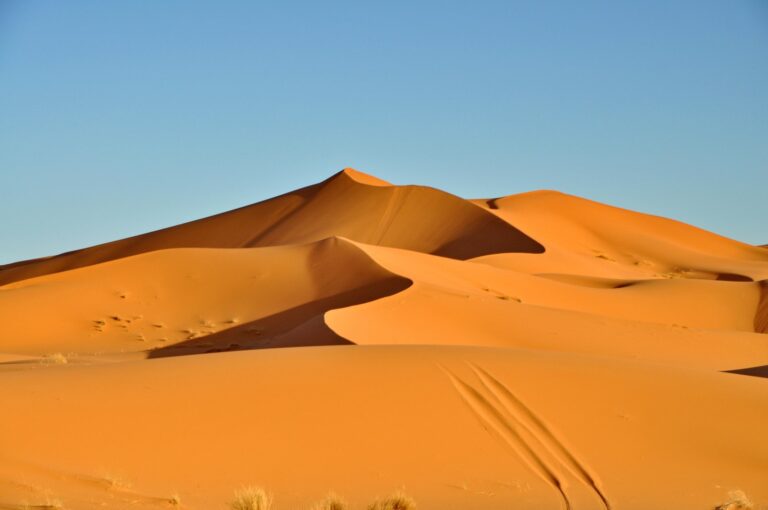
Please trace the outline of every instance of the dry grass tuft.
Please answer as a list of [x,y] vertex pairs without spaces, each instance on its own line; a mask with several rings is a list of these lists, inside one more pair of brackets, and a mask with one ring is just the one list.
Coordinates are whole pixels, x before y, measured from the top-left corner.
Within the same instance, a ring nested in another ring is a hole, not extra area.
[[346,501],[337,495],[333,493],[329,493],[323,501],[312,507],[312,510],[347,510],[348,507]]
[[729,491],[729,500],[726,502],[716,507],[715,510],[753,510],[754,508],[753,504],[743,491],[739,490]]
[[109,472],[105,472],[100,480],[108,489],[121,491],[127,490],[131,488],[131,483],[121,477]]
[[413,499],[401,492],[398,492],[388,497],[379,500],[368,506],[368,510],[416,510],[416,504]]
[[235,493],[235,497],[230,503],[230,510],[270,510],[272,505],[272,496],[263,489],[259,487],[250,486],[244,487]]
[[48,354],[43,356],[42,363],[48,365],[60,365],[68,363],[68,358],[62,353],[54,353]]

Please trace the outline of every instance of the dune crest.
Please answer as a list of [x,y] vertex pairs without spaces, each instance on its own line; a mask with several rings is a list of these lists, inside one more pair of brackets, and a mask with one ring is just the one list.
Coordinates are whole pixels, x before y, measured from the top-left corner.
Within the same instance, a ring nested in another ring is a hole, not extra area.
[[361,172],[353,168],[347,167],[342,170],[341,173],[354,180],[360,183],[375,186],[380,186],[385,187],[394,186],[389,182],[381,179],[372,175]]
[[[330,238],[303,245],[247,249],[218,249],[184,248],[155,251],[100,264],[26,280],[7,286],[0,296],[0,321],[4,326],[5,336],[0,352],[39,355],[56,351],[78,354],[144,352],[151,357],[250,348],[349,343],[326,327],[322,317],[324,311],[370,301],[406,289],[412,282],[383,269],[354,244],[341,238]],[[37,310],[47,310],[45,322],[38,320]]]
[[671,219],[635,212],[554,191],[544,190],[492,199],[472,200],[478,205],[515,225],[546,246],[547,252],[541,257],[529,257],[524,254],[493,254],[480,259],[483,263],[535,273],[559,273],[608,278],[687,278],[753,281],[768,278],[768,252]]
[[461,259],[502,252],[543,252],[543,246],[511,225],[456,196],[425,186],[391,186],[375,178],[347,169],[318,184],[249,206],[177,226],[48,258],[25,261],[0,267],[0,285],[28,278],[77,268],[160,249],[197,247],[220,248],[245,248],[308,243],[334,236],[341,236],[365,243],[396,247]]

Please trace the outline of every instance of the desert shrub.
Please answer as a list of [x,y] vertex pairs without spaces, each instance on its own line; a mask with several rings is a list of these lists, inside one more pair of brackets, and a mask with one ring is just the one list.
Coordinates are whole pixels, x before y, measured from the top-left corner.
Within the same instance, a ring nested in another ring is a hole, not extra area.
[[347,510],[347,504],[342,498],[337,495],[333,493],[329,493],[325,498],[325,499],[313,507],[312,510]]
[[398,492],[388,497],[381,499],[368,506],[368,510],[416,510],[416,505],[413,499],[401,492]]
[[42,359],[42,363],[47,365],[51,364],[58,365],[63,364],[67,364],[68,360],[67,356],[62,353],[53,353],[44,355]]
[[270,510],[272,505],[272,496],[263,489],[258,487],[248,486],[250,487],[244,487],[236,492],[235,496],[230,505],[230,510]]
[[754,507],[752,503],[743,491],[739,490],[729,492],[729,500],[721,505],[717,506],[715,510],[752,510]]

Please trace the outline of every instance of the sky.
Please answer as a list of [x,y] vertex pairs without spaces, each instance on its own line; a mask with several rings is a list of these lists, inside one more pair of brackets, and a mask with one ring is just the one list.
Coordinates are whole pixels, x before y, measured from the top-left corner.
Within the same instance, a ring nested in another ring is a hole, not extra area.
[[768,0],[522,1],[389,1],[384,2],[189,0],[0,0],[0,263],[53,254],[158,229],[252,203],[323,180],[343,167],[353,167],[397,184],[426,184],[467,198],[493,197],[538,189],[554,189],[631,209],[671,217],[750,243],[768,244]]

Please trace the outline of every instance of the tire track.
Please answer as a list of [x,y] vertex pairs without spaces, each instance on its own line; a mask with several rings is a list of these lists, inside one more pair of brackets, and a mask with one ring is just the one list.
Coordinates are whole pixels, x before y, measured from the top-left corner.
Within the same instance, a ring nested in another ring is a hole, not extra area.
[[502,410],[495,406],[476,389],[459,378],[448,370],[444,369],[460,396],[480,420],[486,430],[503,442],[513,453],[517,455],[530,470],[558,492],[566,510],[571,510],[571,505],[560,478],[526,441],[520,435],[520,430],[516,423],[509,420],[504,416]]
[[557,492],[566,510],[572,509],[572,502],[567,493],[568,485],[565,475],[569,474],[575,481],[580,483],[600,502],[600,506],[606,510],[610,510],[611,506],[603,491],[585,466],[555,435],[535,412],[527,406],[506,386],[487,371],[473,363],[467,363],[481,384],[478,388],[474,387],[444,367],[442,367],[460,396],[478,418],[483,426],[487,430],[520,458],[529,469]]
[[470,367],[474,371],[485,388],[495,397],[496,401],[504,407],[508,414],[512,416],[537,439],[540,444],[556,459],[564,466],[582,483],[592,490],[607,510],[611,508],[606,496],[586,467],[555,435],[538,416],[526,405],[506,386],[484,369],[469,362]]

